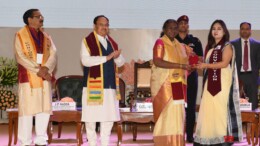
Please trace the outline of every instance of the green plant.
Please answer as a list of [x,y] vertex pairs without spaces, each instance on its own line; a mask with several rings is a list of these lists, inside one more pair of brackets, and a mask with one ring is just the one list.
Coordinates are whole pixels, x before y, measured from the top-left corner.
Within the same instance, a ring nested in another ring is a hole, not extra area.
[[18,70],[16,62],[14,59],[4,58],[6,57],[0,57],[0,110],[5,110],[8,108],[14,108],[17,102],[16,97],[17,97],[15,93],[12,91],[13,87],[17,84],[18,78]]
[[16,62],[14,59],[4,58],[5,57],[0,57],[0,85],[4,86],[4,87],[8,86],[7,87],[13,86],[17,84],[18,76],[18,70]]

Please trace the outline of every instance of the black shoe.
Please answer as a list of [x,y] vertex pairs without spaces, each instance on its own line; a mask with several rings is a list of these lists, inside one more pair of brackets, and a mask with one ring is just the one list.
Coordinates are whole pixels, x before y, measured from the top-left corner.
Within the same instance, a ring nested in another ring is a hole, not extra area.
[[193,137],[189,137],[188,139],[187,137],[187,142],[189,143],[193,143],[194,142],[194,138]]

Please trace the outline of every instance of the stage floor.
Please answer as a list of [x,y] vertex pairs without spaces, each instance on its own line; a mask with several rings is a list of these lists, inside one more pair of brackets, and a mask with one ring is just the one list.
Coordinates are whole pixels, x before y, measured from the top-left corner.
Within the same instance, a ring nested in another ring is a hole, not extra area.
[[[121,146],[153,146],[152,133],[152,126],[149,124],[142,125],[138,126],[137,141],[133,141],[132,138],[131,125],[127,124],[128,125],[124,125],[123,140]],[[67,123],[63,124],[63,127],[61,135],[61,139],[65,139],[67,138],[72,139],[76,138],[76,127],[77,126],[72,123]],[[6,124],[0,124],[0,146],[7,146],[8,142],[8,125]],[[117,144],[117,137],[116,130],[114,127],[110,138],[110,142],[109,146],[116,146]],[[69,143],[73,141],[66,141],[66,143],[53,143],[48,146],[74,146],[77,144],[75,143]],[[242,143],[235,143],[234,146],[248,146],[247,141],[246,143],[245,137]],[[86,135],[84,131],[83,136],[83,145],[81,146],[88,146],[86,139]],[[57,138],[57,127],[58,126],[54,125],[54,132],[53,139]],[[188,143],[186,143],[186,146],[191,146],[194,144]],[[12,146],[14,146],[13,144],[12,142]]]

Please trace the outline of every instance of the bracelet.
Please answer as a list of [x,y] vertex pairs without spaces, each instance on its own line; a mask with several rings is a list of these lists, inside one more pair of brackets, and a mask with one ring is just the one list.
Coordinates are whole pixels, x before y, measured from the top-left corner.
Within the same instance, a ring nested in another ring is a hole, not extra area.
[[181,70],[183,66],[182,65],[181,63],[180,66]]

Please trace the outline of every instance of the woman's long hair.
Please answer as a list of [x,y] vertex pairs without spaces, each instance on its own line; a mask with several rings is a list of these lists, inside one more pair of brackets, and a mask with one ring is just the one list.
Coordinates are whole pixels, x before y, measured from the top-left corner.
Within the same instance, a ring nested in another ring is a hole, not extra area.
[[229,31],[227,29],[226,25],[223,20],[218,20],[218,19],[214,21],[211,26],[208,36],[208,40],[207,45],[205,51],[205,56],[206,54],[209,50],[209,49],[213,48],[216,44],[215,40],[212,34],[212,30],[214,25],[217,23],[219,23],[223,29],[224,33],[224,35],[222,39],[221,38],[221,42],[225,43],[225,42],[229,41],[230,35],[229,36]]

